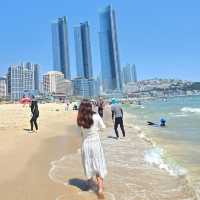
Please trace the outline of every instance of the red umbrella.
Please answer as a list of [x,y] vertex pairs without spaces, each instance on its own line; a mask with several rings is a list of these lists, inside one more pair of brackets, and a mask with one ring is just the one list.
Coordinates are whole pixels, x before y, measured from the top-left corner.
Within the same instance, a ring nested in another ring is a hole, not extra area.
[[21,104],[27,104],[31,103],[31,99],[28,97],[23,97],[20,101]]

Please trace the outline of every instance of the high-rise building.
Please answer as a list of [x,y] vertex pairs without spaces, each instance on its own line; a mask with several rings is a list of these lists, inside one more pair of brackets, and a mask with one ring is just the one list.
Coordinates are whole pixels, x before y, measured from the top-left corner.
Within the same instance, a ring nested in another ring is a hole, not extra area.
[[76,77],[73,81],[74,93],[75,96],[89,97],[96,96],[95,93],[96,82],[93,78],[92,61],[91,50],[90,37],[90,33],[89,26],[88,22],[84,22],[74,28],[75,47],[76,55],[77,75],[77,79]]
[[66,94],[65,92],[66,96],[72,96],[73,94],[73,92],[72,81],[68,80],[65,80],[64,83],[64,87]]
[[93,77],[92,66],[91,46],[90,39],[90,31],[88,22],[84,22],[74,28],[75,47],[76,55],[77,74],[77,77],[81,77],[84,78],[89,79]]
[[39,67],[38,65],[28,62],[26,63],[22,63],[18,65],[11,65],[8,70],[7,78],[8,90],[8,95],[10,96],[11,100],[18,100],[24,95],[33,95],[37,94],[39,87],[38,89],[39,81]]
[[35,86],[35,90],[39,92],[40,88],[40,84],[39,71],[39,65],[37,64],[32,64],[34,65],[33,69],[34,67],[34,80],[35,84],[34,82]]
[[75,96],[88,97],[92,97],[97,96],[96,89],[96,81],[94,79],[78,78],[80,77],[73,79],[73,84],[74,94]]
[[130,82],[137,82],[137,76],[136,67],[133,63],[133,65],[127,64],[123,69],[123,79],[125,84],[129,83]]
[[56,71],[51,71],[44,75],[43,76],[43,90],[45,94],[56,94],[71,95],[72,91],[72,84],[70,80],[68,80],[64,79],[64,74],[62,72]]
[[6,97],[7,94],[6,93],[7,89],[5,88],[7,88],[6,83],[6,78],[2,77],[0,77],[0,98],[5,97]]
[[58,20],[57,21],[52,23],[52,38],[53,56],[53,67],[55,71],[59,71],[63,73],[65,78],[66,79],[70,80],[71,78],[70,66],[69,51],[68,36],[67,21],[65,16],[61,18],[56,19]]
[[100,16],[100,30],[99,34],[100,40],[101,65],[102,75],[102,83],[104,92],[108,92],[109,93],[113,91],[113,90],[118,91],[122,91],[122,81],[120,64],[120,60],[118,46],[117,34],[116,19],[115,12],[112,6],[108,6],[103,10],[101,11]]

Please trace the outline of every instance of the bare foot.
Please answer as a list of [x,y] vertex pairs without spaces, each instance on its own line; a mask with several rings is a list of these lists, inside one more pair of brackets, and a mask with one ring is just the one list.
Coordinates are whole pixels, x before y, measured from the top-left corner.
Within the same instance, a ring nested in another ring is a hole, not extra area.
[[103,193],[104,192],[100,193],[98,191],[97,195],[98,199],[105,199],[105,197]]
[[99,177],[97,177],[98,190],[97,195],[99,199],[104,199],[103,188],[103,179]]

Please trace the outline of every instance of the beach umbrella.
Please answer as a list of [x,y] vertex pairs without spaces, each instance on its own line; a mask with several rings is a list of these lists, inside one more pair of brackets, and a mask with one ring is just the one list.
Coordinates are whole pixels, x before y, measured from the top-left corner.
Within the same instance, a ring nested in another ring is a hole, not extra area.
[[21,104],[27,104],[31,103],[31,99],[28,97],[23,97],[20,101]]

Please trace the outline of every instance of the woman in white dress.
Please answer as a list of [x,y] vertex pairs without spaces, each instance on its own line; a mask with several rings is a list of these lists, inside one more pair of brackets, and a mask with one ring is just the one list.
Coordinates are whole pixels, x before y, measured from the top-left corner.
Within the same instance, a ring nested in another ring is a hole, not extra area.
[[99,115],[94,112],[93,111],[91,102],[87,100],[83,100],[80,105],[77,119],[77,123],[80,128],[81,128],[81,132],[83,137],[82,148],[81,147],[82,157],[82,161],[84,169],[85,174],[87,177],[89,182],[94,178],[92,177],[96,177],[98,188],[98,195],[103,196],[103,180],[106,174],[107,174],[107,170],[105,161],[104,154],[101,144],[99,135],[99,131],[104,128],[105,128],[103,121]]

